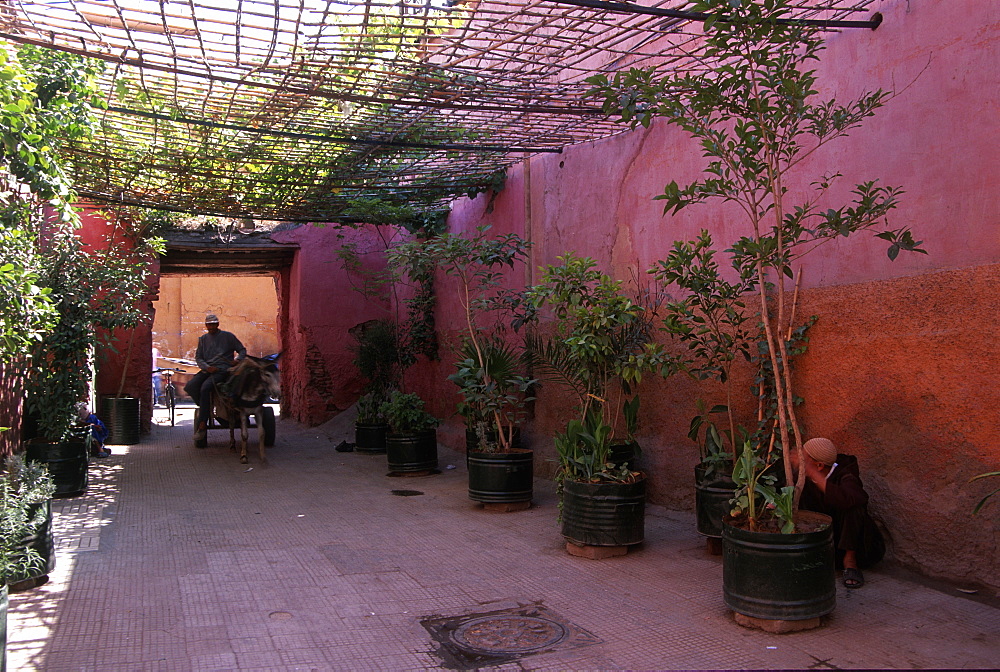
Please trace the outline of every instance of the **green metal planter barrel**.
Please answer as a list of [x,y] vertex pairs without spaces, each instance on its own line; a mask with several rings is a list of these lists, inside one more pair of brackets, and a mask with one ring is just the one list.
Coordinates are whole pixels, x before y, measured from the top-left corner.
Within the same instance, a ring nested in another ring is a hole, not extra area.
[[474,501],[485,503],[507,503],[530,502],[533,495],[533,450],[517,449],[513,452],[505,453],[467,452],[467,461],[469,484],[469,498]]
[[140,428],[139,399],[134,397],[126,397],[104,396],[102,400],[102,411],[100,416],[109,431],[109,436],[106,443],[116,445],[130,445],[140,443]]
[[[836,599],[835,564],[831,519],[827,515],[801,510],[796,519],[797,524],[808,524],[806,531],[789,534],[750,531],[732,524],[729,516],[723,521],[723,589],[725,604],[735,612],[758,619],[791,621],[817,618],[833,611]],[[819,525],[821,529],[809,531]]]
[[716,474],[711,478],[706,478],[704,466],[698,464],[695,468],[696,507],[697,532],[704,536],[717,539],[722,537],[722,521],[724,516],[728,515],[731,508],[730,501],[733,497],[736,486],[728,474]]
[[56,487],[53,498],[66,498],[79,496],[86,492],[88,481],[89,456],[87,442],[82,440],[52,443],[37,439],[26,442],[26,459],[46,465]]
[[388,425],[384,423],[365,423],[357,422],[355,425],[355,451],[363,453],[378,454],[386,452],[386,437],[388,430]]
[[388,466],[391,473],[403,474],[428,471],[437,469],[438,465],[436,429],[432,429],[412,434],[387,434],[386,449]]
[[637,481],[630,483],[589,483],[567,480],[563,484],[562,534],[568,540],[579,545],[590,546],[627,546],[641,543],[644,539],[644,509],[646,493],[646,478],[642,475]]

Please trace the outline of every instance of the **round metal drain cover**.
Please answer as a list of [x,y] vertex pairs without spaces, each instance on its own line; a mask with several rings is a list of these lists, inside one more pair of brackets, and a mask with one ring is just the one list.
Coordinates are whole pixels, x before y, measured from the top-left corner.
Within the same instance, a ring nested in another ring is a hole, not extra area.
[[524,654],[555,645],[566,639],[569,634],[568,629],[559,623],[543,618],[519,615],[506,615],[477,618],[464,622],[451,633],[452,640],[459,646],[466,650],[487,655],[506,654]]

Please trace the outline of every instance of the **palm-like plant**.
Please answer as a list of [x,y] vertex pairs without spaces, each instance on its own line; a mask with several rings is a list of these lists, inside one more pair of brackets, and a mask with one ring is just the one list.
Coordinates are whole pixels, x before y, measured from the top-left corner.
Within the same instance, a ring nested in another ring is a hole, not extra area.
[[[632,396],[644,373],[666,362],[662,353],[652,342],[652,317],[646,309],[624,294],[621,283],[598,271],[592,258],[567,254],[559,258],[561,264],[546,267],[541,284],[528,289],[528,299],[536,309],[550,308],[555,318],[554,333],[544,337],[536,331],[528,336],[530,356],[535,369],[542,377],[556,381],[571,391],[577,399],[579,416],[563,435],[566,448],[560,455],[576,454],[577,447],[568,445],[577,437],[587,452],[605,456],[617,429],[620,434],[628,431],[625,412],[634,420],[637,409]],[[562,459],[561,467],[569,474],[581,473],[572,465],[582,463],[577,459]],[[582,471],[591,474],[601,472],[601,464]]]
[[455,364],[457,369],[448,379],[458,385],[463,399],[457,410],[465,418],[467,426],[476,433],[481,448],[488,452],[510,452],[514,443],[514,430],[524,418],[526,403],[533,399],[529,392],[537,381],[523,374],[528,365],[525,351],[511,345],[500,337],[481,337],[477,346],[470,340],[466,340],[460,351],[460,358]]

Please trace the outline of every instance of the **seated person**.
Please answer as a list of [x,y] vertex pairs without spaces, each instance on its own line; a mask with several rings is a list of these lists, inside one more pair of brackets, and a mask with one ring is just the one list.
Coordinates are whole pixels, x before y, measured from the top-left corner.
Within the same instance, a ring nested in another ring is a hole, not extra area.
[[211,415],[212,392],[216,384],[224,382],[227,378],[229,369],[238,361],[246,358],[246,349],[236,336],[230,332],[220,330],[218,316],[209,313],[205,320],[206,333],[199,337],[195,358],[200,370],[183,388],[198,407],[194,424],[194,440],[200,441],[206,438],[207,422]]
[[91,455],[95,457],[102,458],[107,457],[111,455],[111,451],[104,445],[110,433],[101,419],[95,414],[89,411],[87,404],[82,402],[77,405],[80,422],[89,428],[89,437],[91,444]]
[[[831,440],[824,438],[813,438],[804,443],[806,481],[800,502],[801,509],[824,513],[832,517],[838,568],[843,568],[843,584],[848,588],[859,588],[865,583],[860,569],[869,567],[881,560],[886,549],[882,536],[867,510],[868,496],[862,485],[857,457],[838,453]],[[799,459],[798,451],[791,451],[792,468],[797,472]]]

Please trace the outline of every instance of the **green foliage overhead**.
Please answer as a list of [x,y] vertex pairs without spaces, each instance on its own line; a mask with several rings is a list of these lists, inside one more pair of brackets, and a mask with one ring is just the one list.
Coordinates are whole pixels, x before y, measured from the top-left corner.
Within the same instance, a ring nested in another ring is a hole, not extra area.
[[[92,110],[104,106],[95,88],[96,77],[102,67],[102,63],[70,54],[22,44],[15,50],[8,42],[0,42],[0,168],[37,198],[55,207],[62,220],[68,222],[72,220],[73,191],[71,182],[60,163],[59,148],[65,143],[87,137],[94,128],[95,122]],[[16,194],[7,194],[3,202],[8,203],[17,198]]]

